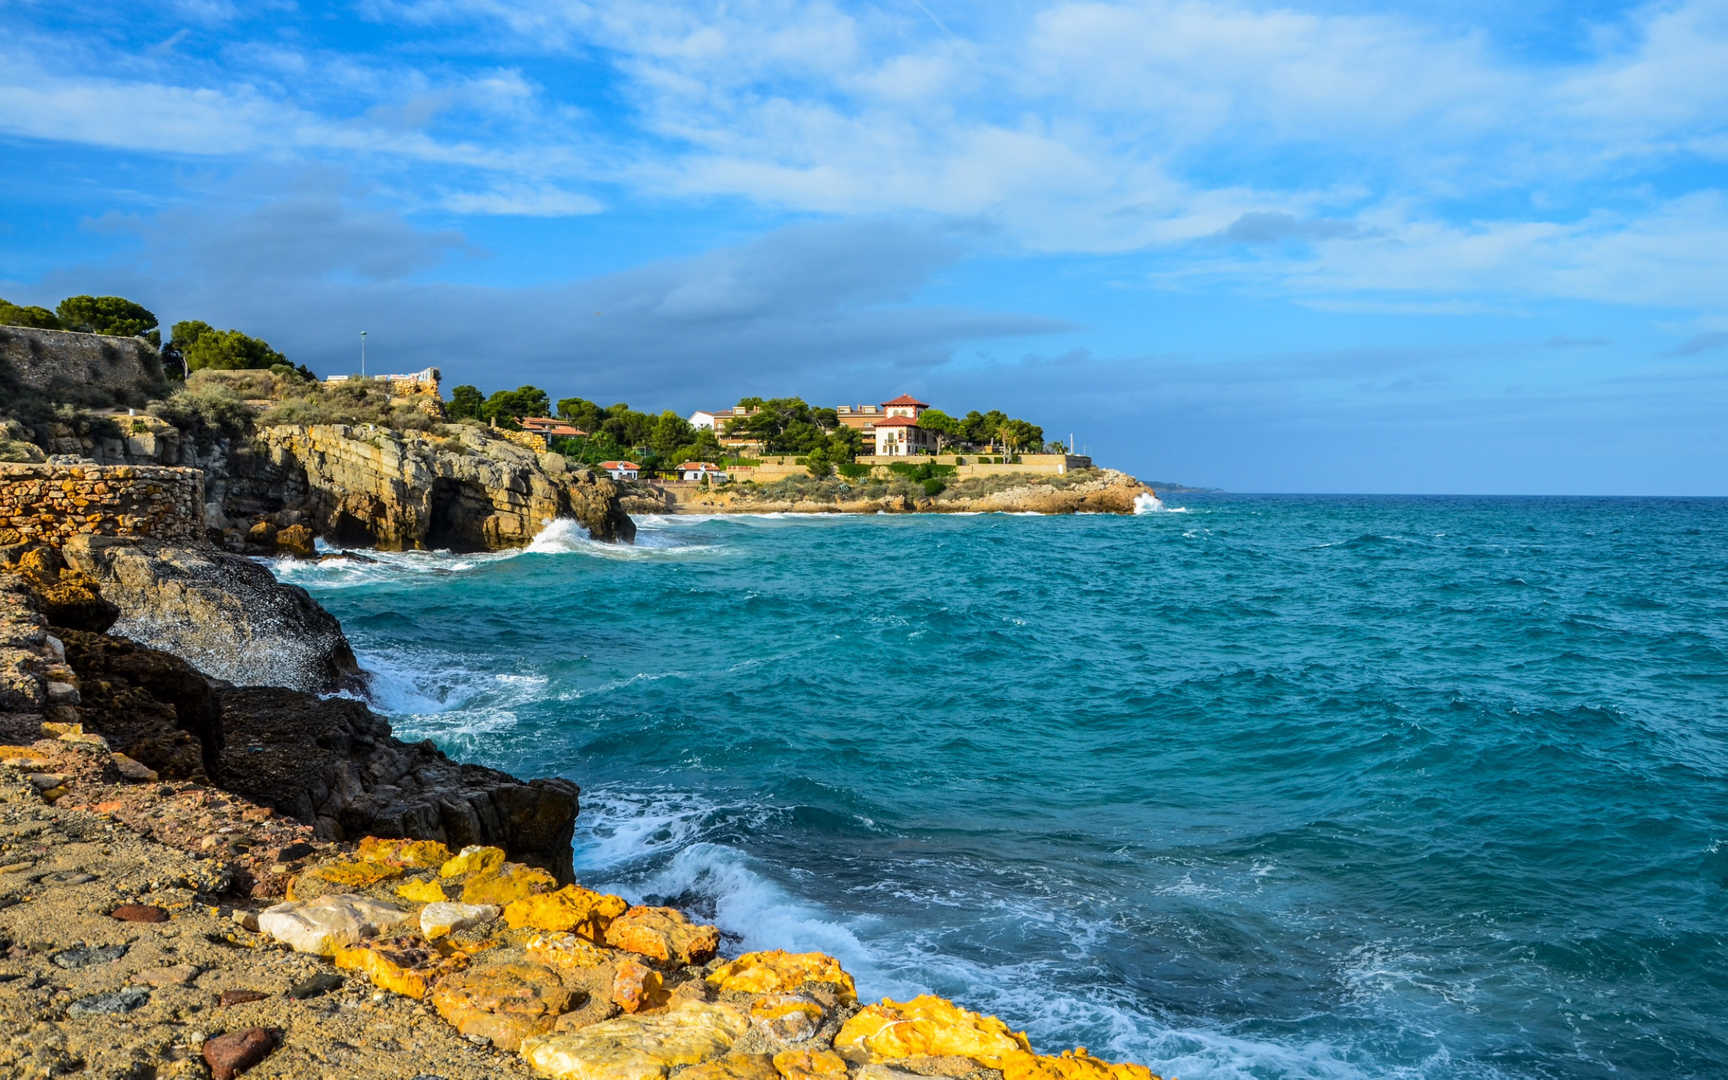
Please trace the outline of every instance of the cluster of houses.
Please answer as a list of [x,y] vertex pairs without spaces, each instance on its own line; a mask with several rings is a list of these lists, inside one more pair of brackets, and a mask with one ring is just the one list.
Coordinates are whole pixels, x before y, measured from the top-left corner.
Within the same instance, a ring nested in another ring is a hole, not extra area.
[[[909,395],[903,394],[893,400],[877,404],[836,405],[835,410],[839,423],[859,431],[867,443],[874,441],[876,456],[902,456],[934,452],[937,446],[936,434],[919,426],[918,419],[930,406]],[[688,418],[693,427],[711,429],[724,447],[746,450],[756,444],[749,436],[728,433],[727,428],[731,421],[751,415],[755,411],[752,407],[739,406],[727,409],[697,411]]]
[[[893,400],[877,404],[838,405],[835,410],[839,423],[859,431],[867,443],[873,441],[877,456],[904,456],[935,452],[938,442],[934,433],[919,426],[918,419],[930,406],[904,393]],[[754,439],[727,431],[732,421],[751,415],[756,409],[742,405],[726,409],[697,411],[688,418],[693,427],[712,430],[720,444],[728,449],[747,450],[758,448]],[[548,450],[556,439],[586,437],[589,433],[562,419],[550,417],[530,417],[520,420],[522,430],[540,438]],[[686,460],[672,470],[680,481],[722,483],[732,478],[714,462]],[[602,461],[599,466],[615,480],[634,481],[640,479],[642,465],[628,460]]]
[[[690,482],[706,481],[719,483],[729,481],[729,475],[715,463],[703,461],[687,461],[679,464],[674,470],[679,480]],[[635,462],[618,460],[601,461],[598,467],[608,473],[614,480],[633,481],[638,480],[642,466]]]

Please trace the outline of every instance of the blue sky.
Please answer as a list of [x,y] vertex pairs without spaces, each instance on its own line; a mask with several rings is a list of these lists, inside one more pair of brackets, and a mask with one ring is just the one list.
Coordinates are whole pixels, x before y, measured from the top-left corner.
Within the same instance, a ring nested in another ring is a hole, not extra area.
[[162,315],[246,329],[323,373],[352,369],[362,327],[375,370],[441,366],[448,379],[688,411],[752,394],[799,394],[816,402],[882,400],[907,390],[950,410],[999,407],[1077,436],[1097,457],[1145,476],[1259,491],[1728,493],[1728,0],[1653,3],[1324,2],[880,0],[874,3],[405,0],[101,5],[0,1],[0,297],[49,305],[77,291],[131,295]]

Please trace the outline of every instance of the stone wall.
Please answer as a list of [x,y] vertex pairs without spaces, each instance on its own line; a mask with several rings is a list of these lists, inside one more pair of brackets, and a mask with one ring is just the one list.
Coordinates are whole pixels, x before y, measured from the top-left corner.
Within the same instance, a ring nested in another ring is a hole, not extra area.
[[0,464],[0,544],[43,541],[57,547],[76,534],[151,538],[196,542],[205,540],[203,471],[177,467],[31,464]]
[[0,390],[10,394],[33,395],[55,403],[66,402],[92,408],[138,406],[167,392],[158,350],[142,339],[0,325]]

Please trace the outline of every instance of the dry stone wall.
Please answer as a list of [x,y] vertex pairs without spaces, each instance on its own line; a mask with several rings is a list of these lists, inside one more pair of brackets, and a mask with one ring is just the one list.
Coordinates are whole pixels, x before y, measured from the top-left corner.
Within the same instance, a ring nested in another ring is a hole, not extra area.
[[0,545],[39,541],[59,547],[76,534],[99,535],[197,542],[205,539],[203,471],[197,469],[159,466],[110,466],[27,463],[0,465]]

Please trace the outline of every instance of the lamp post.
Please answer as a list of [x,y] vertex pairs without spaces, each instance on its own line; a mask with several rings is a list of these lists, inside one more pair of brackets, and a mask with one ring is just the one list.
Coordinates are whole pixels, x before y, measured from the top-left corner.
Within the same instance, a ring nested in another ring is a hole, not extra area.
[[365,376],[365,362],[366,342],[367,332],[363,329],[360,333],[360,374],[363,379]]

